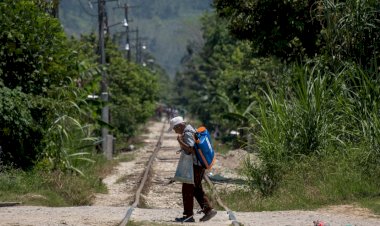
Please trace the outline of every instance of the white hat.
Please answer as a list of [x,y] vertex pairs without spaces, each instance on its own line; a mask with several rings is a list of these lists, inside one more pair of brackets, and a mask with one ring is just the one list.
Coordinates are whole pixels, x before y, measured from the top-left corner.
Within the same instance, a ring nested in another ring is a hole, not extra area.
[[172,118],[170,121],[170,129],[169,127],[168,132],[169,132],[177,125],[185,122],[181,116],[179,116]]

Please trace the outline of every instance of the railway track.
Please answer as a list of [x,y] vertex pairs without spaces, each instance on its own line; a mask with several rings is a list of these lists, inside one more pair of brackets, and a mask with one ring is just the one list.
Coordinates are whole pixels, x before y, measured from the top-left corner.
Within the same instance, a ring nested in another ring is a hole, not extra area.
[[[172,179],[178,162],[179,156],[176,152],[179,148],[176,138],[177,135],[173,133],[166,133],[167,128],[167,124],[163,124],[153,150],[145,165],[147,165],[141,175],[141,180],[136,183],[135,192],[133,202],[128,208],[124,217],[119,225],[124,226],[129,222],[133,215],[135,209],[143,208],[158,209],[164,209],[169,211],[169,209],[182,209],[181,183],[174,182]],[[212,188],[213,194],[213,200],[217,201],[219,205],[225,209],[225,211],[220,211],[215,219],[216,219],[215,225],[239,225],[239,224],[233,212],[224,205],[219,197],[213,184],[206,174],[204,180]],[[195,209],[201,209],[195,200]],[[206,225],[211,225],[214,218],[213,219]],[[180,216],[182,211],[176,216]],[[126,183],[130,183],[128,180]]]

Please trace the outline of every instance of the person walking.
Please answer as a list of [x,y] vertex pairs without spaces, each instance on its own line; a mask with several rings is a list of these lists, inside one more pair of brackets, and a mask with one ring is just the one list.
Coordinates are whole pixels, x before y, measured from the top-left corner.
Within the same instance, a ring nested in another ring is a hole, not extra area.
[[173,130],[178,134],[177,139],[181,149],[188,154],[192,154],[193,160],[194,184],[182,183],[182,196],[184,208],[183,217],[175,218],[175,222],[195,222],[193,216],[194,196],[201,208],[204,215],[199,221],[207,221],[214,217],[218,212],[212,208],[209,200],[202,187],[202,181],[205,171],[195,154],[195,150],[194,146],[195,144],[194,137],[195,129],[191,125],[186,123],[181,116],[177,116],[170,120],[170,127],[168,131],[169,132]]

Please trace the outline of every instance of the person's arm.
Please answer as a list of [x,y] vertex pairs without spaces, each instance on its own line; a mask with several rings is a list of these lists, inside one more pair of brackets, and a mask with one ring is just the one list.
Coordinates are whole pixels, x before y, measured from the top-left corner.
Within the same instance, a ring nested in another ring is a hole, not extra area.
[[178,141],[180,145],[181,149],[183,149],[187,154],[191,154],[194,153],[194,149],[193,147],[188,145],[183,141],[182,136],[179,135],[177,138]]

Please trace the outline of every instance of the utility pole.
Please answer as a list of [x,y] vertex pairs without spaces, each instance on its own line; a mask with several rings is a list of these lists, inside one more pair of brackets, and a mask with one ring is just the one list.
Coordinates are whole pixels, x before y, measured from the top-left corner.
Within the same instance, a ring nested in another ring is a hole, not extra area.
[[125,3],[124,6],[120,6],[117,8],[123,8],[124,10],[125,17],[123,23],[123,25],[126,29],[126,40],[125,49],[127,52],[126,56],[129,62],[131,59],[131,48],[130,37],[130,33],[133,32],[129,29],[130,23],[131,22],[133,21],[129,19],[129,9],[137,7],[138,6],[129,6],[128,3]]
[[130,35],[129,32],[129,25],[128,10],[128,6],[126,3],[124,6],[125,15],[125,19],[126,25],[125,23],[126,31],[126,46],[128,47],[127,52],[127,58],[129,62],[131,59],[130,43],[129,36]]
[[136,53],[135,58],[135,63],[137,64],[141,63],[142,59],[142,48],[144,49],[147,47],[142,45],[141,44],[141,43],[148,40],[148,38],[146,37],[140,37],[139,32],[139,30],[137,26],[136,29],[132,30],[129,30],[129,33],[133,33],[134,32],[136,33],[136,37],[133,39],[129,39],[130,42],[134,41],[135,43],[135,49]]
[[108,24],[108,15],[106,9],[104,12],[104,34],[108,36],[110,33],[110,26]]
[[[105,48],[105,35],[104,35],[106,22],[105,17],[105,7],[106,1],[104,0],[98,0],[98,12],[99,34],[99,44],[100,60],[99,62],[101,66],[105,66],[106,65]],[[108,98],[107,75],[105,70],[102,70],[101,89],[101,98],[104,103],[101,116],[102,121],[108,124],[109,122],[109,113]],[[102,136],[102,152],[108,156],[109,149],[112,147],[108,147],[107,143],[108,135],[108,129],[104,125],[101,130]]]
[[139,61],[139,52],[140,48],[139,47],[140,44],[139,41],[140,43],[139,38],[139,30],[137,26],[136,31],[136,62],[137,64],[141,63]]
[[143,43],[142,42],[146,41],[149,39],[146,37],[140,37],[139,34],[139,30],[137,26],[135,30],[130,30],[130,32],[136,32],[136,36],[135,39],[129,41],[135,41],[135,49],[136,53],[135,57],[136,64],[138,64],[142,63],[142,49],[146,49],[146,46],[141,44]]
[[[131,49],[132,46],[131,41],[131,33],[136,32],[137,38],[138,36],[138,29],[136,30],[131,30],[130,27],[130,22],[132,22],[133,21],[129,19],[129,9],[138,7],[140,6],[129,6],[128,3],[125,3],[124,6],[119,6],[115,8],[123,8],[124,10],[125,17],[123,23],[123,25],[126,29],[125,34],[126,32],[126,40],[124,49],[127,51],[126,55],[126,59],[127,57],[128,61],[131,61],[132,50]],[[139,50],[137,49],[136,49],[137,51]]]

